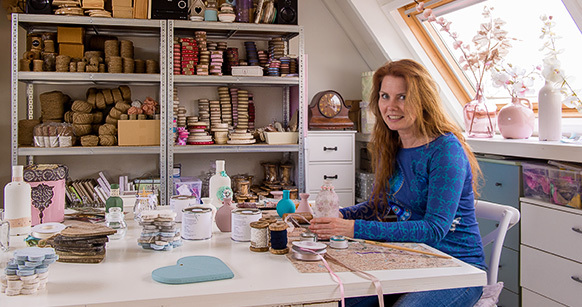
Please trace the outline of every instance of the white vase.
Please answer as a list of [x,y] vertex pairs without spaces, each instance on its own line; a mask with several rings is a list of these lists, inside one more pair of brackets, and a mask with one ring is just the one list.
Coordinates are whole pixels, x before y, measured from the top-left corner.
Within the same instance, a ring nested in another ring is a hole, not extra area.
[[562,125],[562,102],[561,104],[562,97],[560,91],[553,86],[550,82],[546,81],[544,86],[539,90],[538,105],[539,135],[539,141],[557,141],[561,139],[562,133],[561,129]]
[[217,208],[221,208],[224,197],[233,197],[233,192],[231,186],[231,179],[227,174],[225,170],[225,160],[216,160],[216,174],[211,177],[209,183],[209,198],[211,199],[211,203]]

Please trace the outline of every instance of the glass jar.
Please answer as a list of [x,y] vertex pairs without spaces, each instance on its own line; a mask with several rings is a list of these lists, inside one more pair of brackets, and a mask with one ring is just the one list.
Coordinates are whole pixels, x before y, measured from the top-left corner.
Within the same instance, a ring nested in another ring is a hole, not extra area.
[[484,138],[491,138],[495,135],[495,131],[497,124],[497,108],[495,104],[488,101],[483,94],[483,89],[478,85],[477,90],[476,98],[466,104],[463,109],[463,114],[465,127],[465,131],[469,137]]
[[119,207],[112,207],[106,215],[106,226],[107,226],[117,231],[115,234],[107,236],[113,240],[120,239],[124,237],[127,231],[127,226],[125,222],[123,213]]
[[149,210],[155,210],[157,205],[155,197],[151,191],[146,191],[144,190],[138,194],[133,208],[134,220],[140,223],[141,219],[141,215],[142,211]]
[[8,221],[4,219],[4,209],[0,209],[0,251],[4,251],[4,252],[9,250],[9,243],[10,225]]

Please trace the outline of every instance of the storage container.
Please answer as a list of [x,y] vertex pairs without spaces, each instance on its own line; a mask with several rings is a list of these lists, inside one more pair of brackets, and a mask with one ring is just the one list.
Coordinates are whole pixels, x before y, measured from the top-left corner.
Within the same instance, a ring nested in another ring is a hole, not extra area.
[[297,144],[298,142],[298,132],[264,132],[265,136],[265,140],[267,144]]
[[548,202],[550,201],[550,190],[549,173],[550,165],[527,163],[522,163],[522,173],[523,189],[524,197],[527,197],[537,199]]
[[24,180],[29,183],[32,189],[32,226],[43,223],[54,222],[64,222],[65,192],[65,182],[68,175],[68,169],[66,165],[52,164],[38,164],[25,166],[24,171]]
[[232,76],[256,76],[258,77],[263,76],[263,68],[260,66],[234,66],[231,68],[231,72]]
[[174,195],[181,195],[192,196],[196,197],[197,203],[200,204],[201,193],[202,187],[202,181],[195,177],[181,177],[174,179]]
[[559,205],[564,205],[577,208],[582,208],[580,197],[582,190],[582,175],[581,171],[564,170],[554,166],[545,164],[523,163],[522,167],[523,177],[523,189],[525,197],[533,198]]

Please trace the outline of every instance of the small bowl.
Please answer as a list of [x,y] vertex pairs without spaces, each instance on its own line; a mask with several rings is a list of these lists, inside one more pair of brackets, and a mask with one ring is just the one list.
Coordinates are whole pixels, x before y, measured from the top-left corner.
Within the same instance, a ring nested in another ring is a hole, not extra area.
[[218,18],[220,22],[229,23],[234,22],[234,21],[236,17],[234,14],[218,14]]

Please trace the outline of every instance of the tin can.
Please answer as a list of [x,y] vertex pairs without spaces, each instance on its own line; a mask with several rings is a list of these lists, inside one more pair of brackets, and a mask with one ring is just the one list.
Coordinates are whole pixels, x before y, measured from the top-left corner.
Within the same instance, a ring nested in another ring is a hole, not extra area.
[[250,223],[257,221],[263,216],[260,210],[255,208],[240,208],[232,211],[231,226],[231,239],[235,241],[242,242],[250,242],[251,238],[251,230]]
[[206,240],[211,238],[212,234],[212,209],[205,207],[198,207],[190,207],[182,209],[182,220],[181,235],[183,239],[190,240]]
[[170,198],[170,209],[175,212],[177,213],[175,220],[177,222],[182,222],[182,213],[183,209],[190,207],[196,206],[198,203],[197,199],[195,196],[183,195],[175,195]]

